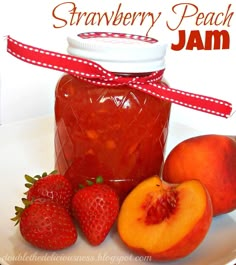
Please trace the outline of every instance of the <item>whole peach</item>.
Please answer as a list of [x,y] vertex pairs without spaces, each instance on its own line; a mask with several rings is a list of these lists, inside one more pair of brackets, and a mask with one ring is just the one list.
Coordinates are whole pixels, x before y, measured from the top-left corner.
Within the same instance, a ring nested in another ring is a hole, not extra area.
[[221,135],[208,134],[210,135],[203,135],[190,138],[183,141],[175,146],[170,152],[165,161],[162,174],[164,180],[171,183],[179,183],[187,180],[194,179],[200,180],[207,188],[212,200],[214,216],[230,212],[236,209],[236,141],[229,137]]

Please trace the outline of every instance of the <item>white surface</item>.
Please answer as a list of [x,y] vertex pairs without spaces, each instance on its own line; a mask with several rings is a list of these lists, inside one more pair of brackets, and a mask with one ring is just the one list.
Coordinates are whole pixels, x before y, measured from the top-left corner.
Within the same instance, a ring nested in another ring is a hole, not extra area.
[[[52,170],[54,153],[53,148],[54,130],[53,117],[45,117],[43,118],[5,125],[0,127],[0,170],[2,182],[0,193],[0,211],[1,215],[0,234],[0,257],[4,258],[10,265],[27,264],[33,265],[42,264],[48,265],[57,264],[77,264],[78,262],[72,262],[68,260],[75,259],[79,260],[84,264],[152,264],[140,260],[141,258],[130,252],[121,242],[115,230],[111,232],[103,244],[97,247],[90,247],[80,235],[75,245],[65,250],[54,252],[43,251],[32,247],[21,237],[18,227],[14,227],[14,223],[10,219],[14,214],[14,205],[21,205],[21,198],[25,190],[24,185],[24,173],[32,174],[32,175]],[[221,265],[227,264],[234,265],[236,257],[236,210],[232,213],[214,218],[210,230],[202,244],[189,256],[181,260],[171,263],[174,265]],[[191,136],[201,134],[201,132],[192,129],[180,124],[171,123],[167,149],[167,153],[175,144],[184,139]],[[1,265],[6,263],[0,262]]]

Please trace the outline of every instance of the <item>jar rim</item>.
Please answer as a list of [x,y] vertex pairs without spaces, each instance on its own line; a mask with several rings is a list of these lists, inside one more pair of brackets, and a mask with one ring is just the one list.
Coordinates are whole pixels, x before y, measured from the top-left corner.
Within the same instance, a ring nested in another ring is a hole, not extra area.
[[128,73],[132,72],[141,73],[152,72],[166,68],[165,67],[165,57],[167,45],[153,38],[144,36],[124,33],[102,32],[86,32],[75,35],[68,36],[68,53],[76,56],[94,61],[99,64],[104,68],[112,72]]

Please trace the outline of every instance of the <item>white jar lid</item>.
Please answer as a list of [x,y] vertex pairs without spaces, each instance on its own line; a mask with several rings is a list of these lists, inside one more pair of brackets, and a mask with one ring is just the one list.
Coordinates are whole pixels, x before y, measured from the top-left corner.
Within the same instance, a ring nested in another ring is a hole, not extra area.
[[149,37],[142,36],[122,33],[98,32],[86,32],[88,33],[83,33],[73,36],[68,36],[68,41],[69,45],[68,50],[69,54],[94,61],[99,64],[104,68],[112,72],[125,73],[146,73],[164,69],[164,59],[166,52],[167,45]]

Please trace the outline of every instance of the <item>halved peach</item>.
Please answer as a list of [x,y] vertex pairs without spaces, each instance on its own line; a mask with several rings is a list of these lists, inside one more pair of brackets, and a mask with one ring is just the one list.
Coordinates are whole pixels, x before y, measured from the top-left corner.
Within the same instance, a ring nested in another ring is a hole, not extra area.
[[153,259],[166,261],[181,258],[189,254],[196,249],[205,237],[212,221],[212,206],[209,194],[204,186],[198,180],[192,180],[184,182],[180,184],[170,184],[163,181],[157,176],[154,176],[145,180],[133,189],[123,202],[118,218],[118,232],[123,242],[131,249],[137,253],[143,255],[150,255]]

